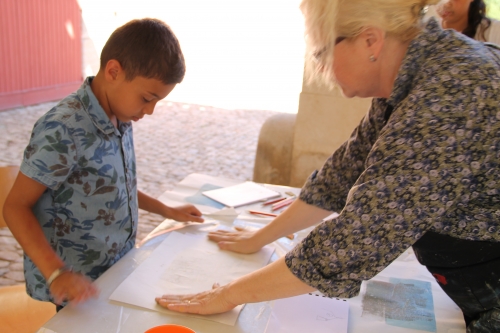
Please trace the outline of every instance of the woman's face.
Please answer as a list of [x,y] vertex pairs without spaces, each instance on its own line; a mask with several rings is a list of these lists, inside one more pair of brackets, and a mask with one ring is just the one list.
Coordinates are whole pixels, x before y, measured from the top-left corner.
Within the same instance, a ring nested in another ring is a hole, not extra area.
[[443,19],[444,27],[456,25],[458,23],[467,22],[468,16],[469,7],[473,0],[448,0],[443,2],[438,5],[437,10],[438,15]]
[[346,97],[371,97],[378,96],[377,83],[379,78],[377,70],[378,66],[373,62],[369,61],[369,55],[366,51],[366,47],[364,47],[362,38],[353,38],[345,39],[335,45],[334,50],[333,71],[335,82],[339,86]]

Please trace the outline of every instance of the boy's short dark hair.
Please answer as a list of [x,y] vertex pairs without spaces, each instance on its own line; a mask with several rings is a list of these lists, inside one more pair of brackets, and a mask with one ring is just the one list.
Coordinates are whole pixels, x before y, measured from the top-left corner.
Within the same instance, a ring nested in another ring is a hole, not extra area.
[[185,64],[183,55],[178,40],[168,25],[157,19],[146,18],[142,19],[133,20],[118,28],[112,33],[101,52],[100,67],[104,69],[108,61],[112,59],[118,60],[125,72],[127,80],[131,80],[138,76],[157,79],[166,84],[181,83],[185,74]]

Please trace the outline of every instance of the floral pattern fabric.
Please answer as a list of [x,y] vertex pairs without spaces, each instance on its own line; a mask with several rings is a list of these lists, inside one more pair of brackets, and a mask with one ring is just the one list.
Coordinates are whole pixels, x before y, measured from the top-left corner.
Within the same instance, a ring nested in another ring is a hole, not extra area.
[[286,264],[295,276],[329,296],[350,297],[357,295],[362,281],[370,279],[387,266],[429,230],[465,240],[500,242],[500,52],[450,30],[442,30],[435,19],[430,19],[422,33],[411,42],[396,79],[393,91],[389,99],[374,98],[370,110],[349,138],[325,163],[321,170],[312,174],[301,191],[300,199],[309,204],[340,213],[337,218],[321,223],[299,245],[286,255]]
[[[46,186],[47,189],[38,200],[33,209],[46,237],[56,252],[68,266],[94,280],[98,277],[134,246],[138,217],[138,205],[136,179],[136,167],[131,123],[119,123],[118,129],[113,125],[100,105],[90,87],[92,78],[90,76],[78,91],[64,99],[38,120],[34,127],[29,144],[25,151],[21,169],[22,173]],[[25,256],[24,262],[27,291],[34,298],[40,300],[51,300],[44,277],[29,258]]]

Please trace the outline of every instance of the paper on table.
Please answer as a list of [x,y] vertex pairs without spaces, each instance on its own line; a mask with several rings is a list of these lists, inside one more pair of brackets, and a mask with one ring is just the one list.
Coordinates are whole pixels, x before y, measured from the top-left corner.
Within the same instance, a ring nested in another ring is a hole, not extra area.
[[243,183],[223,188],[201,192],[206,196],[229,207],[237,207],[280,196],[280,193],[253,182],[248,181]]
[[204,214],[204,216],[212,217],[221,216],[234,216],[234,217],[238,216],[238,212],[233,208],[231,207],[227,207],[218,211],[211,213]]
[[269,322],[265,333],[293,333],[298,332],[333,333],[346,333],[348,328],[348,323],[349,305],[347,301],[338,299],[334,299],[315,295],[307,294],[294,297],[276,300],[274,304]]
[[189,175],[175,186],[173,190],[164,193],[157,199],[168,205],[175,205],[179,203],[185,204],[187,202],[193,204],[205,214],[210,213],[216,213],[225,206],[203,195],[202,192],[207,190],[235,185],[244,182],[240,180],[233,180],[194,173]]
[[216,221],[205,216],[205,220],[203,223],[193,222],[180,222],[170,219],[166,219],[144,238],[140,241],[136,242],[136,248],[138,248],[149,242],[150,240],[165,234],[171,232],[178,230],[190,228],[191,230],[196,229],[200,230],[211,231],[220,224]]
[[[177,232],[172,232],[137,269],[128,276],[111,295],[108,299],[171,314],[176,314],[157,305],[154,298],[166,294],[178,294],[195,293],[211,289],[213,284],[217,282],[222,285],[262,267],[268,263],[273,251],[272,247],[266,247],[256,253],[249,255],[245,255],[219,250],[216,243],[207,240],[206,234],[184,234]],[[229,325],[234,325],[243,306],[239,306],[228,313],[209,316],[195,316]]]
[[[465,332],[465,324],[462,312],[458,306],[444,293],[434,278],[429,272],[426,267],[420,264],[415,256],[411,247],[410,247],[386,268],[369,281],[363,281],[359,295],[349,299],[351,323],[354,323],[354,331],[359,332],[373,332],[396,333],[404,332],[423,333],[422,330],[389,325],[383,316],[379,316],[367,313],[370,305],[366,303],[366,296],[369,291],[369,282],[378,281],[393,283],[394,276],[400,279],[408,279],[426,281],[430,283],[432,288],[432,299],[437,328],[436,332],[456,333]],[[381,301],[378,306],[381,310],[384,308],[383,303]]]
[[372,316],[383,318],[386,324],[393,326],[431,332],[437,332],[432,291],[430,282],[408,279],[390,278],[389,282],[371,280],[366,282],[366,291],[363,296],[363,317],[368,316]]

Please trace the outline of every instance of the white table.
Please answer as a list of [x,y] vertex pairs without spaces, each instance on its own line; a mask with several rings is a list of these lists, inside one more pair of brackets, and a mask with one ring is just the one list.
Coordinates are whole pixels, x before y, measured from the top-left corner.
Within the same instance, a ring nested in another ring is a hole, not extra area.
[[[111,293],[169,234],[168,233],[150,240],[141,247],[132,250],[94,282],[101,291],[99,297],[74,307],[69,306],[60,311],[41,328],[38,333],[54,332],[61,333],[71,332],[76,333],[139,333],[158,325],[173,323],[187,326],[199,333],[264,333],[272,308],[273,302],[247,304],[242,311],[235,326],[229,326],[206,320],[194,318],[187,315],[166,314],[108,300]],[[437,332],[456,333],[466,332],[462,314],[456,305],[446,296],[426,269],[418,263],[410,249],[378,275],[374,279],[385,281],[391,277],[426,281],[431,283],[437,327]],[[199,189],[205,184],[228,186],[242,182],[233,180],[213,177],[197,174],[191,174],[172,191],[164,193],[159,199],[169,205],[178,205],[194,199],[199,198]],[[349,332],[388,332],[417,333],[422,331],[386,325],[384,319],[363,314],[362,307],[364,286],[360,295],[349,300],[350,307],[349,322]],[[274,243],[276,249],[273,260],[281,256],[307,234],[308,230],[297,232],[295,241],[284,239]],[[231,215],[232,210],[222,211],[215,217],[220,223],[228,226],[232,226],[235,215]],[[243,213],[237,217],[249,225],[271,221]],[[265,185],[282,192],[291,191],[298,194],[300,189],[279,186]],[[213,214],[218,209],[200,204],[196,204],[204,214]],[[207,232],[207,227],[187,227],[185,232]],[[168,219],[151,233],[170,227],[173,222]],[[260,208],[260,204],[254,204],[241,210]]]

